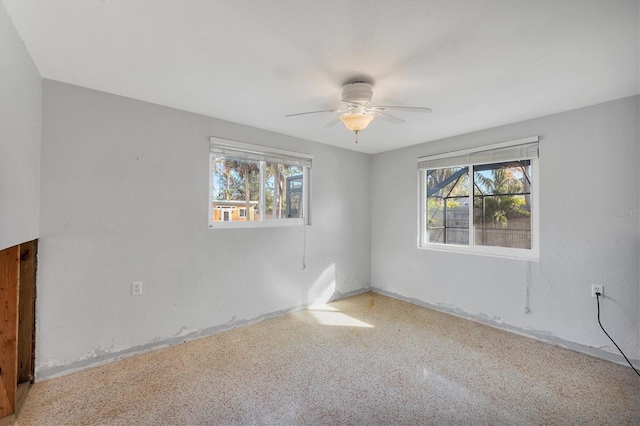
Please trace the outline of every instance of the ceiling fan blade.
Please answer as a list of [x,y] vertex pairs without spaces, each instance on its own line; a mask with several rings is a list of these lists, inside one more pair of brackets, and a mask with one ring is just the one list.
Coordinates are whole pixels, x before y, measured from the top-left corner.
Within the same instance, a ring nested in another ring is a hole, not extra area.
[[377,110],[383,110],[383,111],[388,109],[399,110],[403,110],[415,112],[428,113],[432,113],[433,111],[431,108],[423,107],[398,106],[375,106],[370,108]]
[[405,123],[406,121],[397,117],[391,115],[386,113],[379,110],[371,110],[372,113],[377,116],[381,116],[379,117],[395,124]]
[[301,113],[297,113],[285,115],[285,117],[290,117],[303,115],[321,113],[330,113],[342,111],[341,109],[332,109],[330,110],[324,110],[305,112]]
[[342,99],[341,101],[349,107],[353,107],[356,108],[361,107],[365,107],[366,105],[366,104],[359,102]]
[[334,117],[323,126],[323,128],[328,128],[333,126],[339,122],[340,122],[339,116],[335,116],[337,117]]

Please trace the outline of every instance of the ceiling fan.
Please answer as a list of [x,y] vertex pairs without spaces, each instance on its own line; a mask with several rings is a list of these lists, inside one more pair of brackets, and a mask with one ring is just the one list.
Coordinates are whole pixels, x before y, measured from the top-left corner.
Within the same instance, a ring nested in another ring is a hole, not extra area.
[[[402,110],[415,112],[430,113],[433,111],[429,108],[423,107],[399,106],[370,106],[373,93],[373,84],[362,81],[357,81],[343,85],[341,101],[344,104],[342,108],[335,109],[305,112],[286,115],[285,117],[289,117],[312,114],[323,113],[340,113],[339,119],[343,122],[347,129],[355,132],[356,136],[355,142],[358,142],[357,136],[359,132],[367,128],[367,127],[374,117],[378,116],[394,123],[403,123],[406,121],[387,113],[388,110]],[[330,126],[336,123],[337,119],[329,123]]]

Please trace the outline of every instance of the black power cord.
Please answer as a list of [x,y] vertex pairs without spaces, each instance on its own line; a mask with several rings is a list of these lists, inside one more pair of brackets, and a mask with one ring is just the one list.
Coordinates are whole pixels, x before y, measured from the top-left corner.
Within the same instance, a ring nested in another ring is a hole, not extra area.
[[600,319],[600,311],[599,298],[602,294],[598,292],[596,292],[597,304],[598,311],[597,312],[597,316],[598,322],[601,328],[605,334],[613,343],[620,352],[625,359],[638,376],[640,376],[640,373],[632,364],[620,348],[610,336],[606,331],[602,325]]

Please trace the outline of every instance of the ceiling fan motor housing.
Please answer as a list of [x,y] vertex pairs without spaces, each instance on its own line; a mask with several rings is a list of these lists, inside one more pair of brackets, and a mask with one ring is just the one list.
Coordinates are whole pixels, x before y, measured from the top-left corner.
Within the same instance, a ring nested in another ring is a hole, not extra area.
[[342,90],[342,100],[347,102],[356,103],[365,106],[371,101],[372,95],[373,93],[371,84],[364,82],[356,82],[345,85]]

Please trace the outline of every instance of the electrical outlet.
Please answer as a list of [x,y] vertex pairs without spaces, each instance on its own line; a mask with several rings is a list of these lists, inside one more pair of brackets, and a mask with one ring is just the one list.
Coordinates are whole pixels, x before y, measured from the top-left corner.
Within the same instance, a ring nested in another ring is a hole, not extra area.
[[142,295],[142,281],[137,281],[139,282],[132,282],[131,288],[131,292],[132,296],[135,296]]
[[600,297],[603,298],[604,298],[604,286],[602,285],[597,285],[593,284],[591,293],[592,297],[596,297],[596,293],[600,293]]

